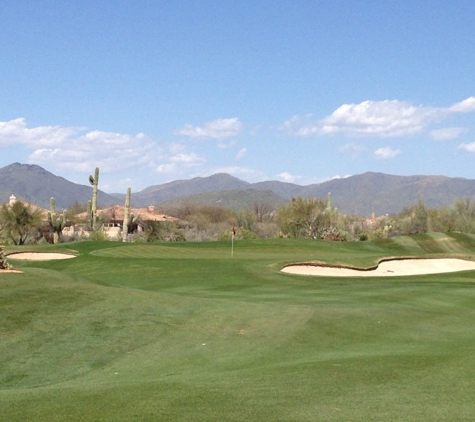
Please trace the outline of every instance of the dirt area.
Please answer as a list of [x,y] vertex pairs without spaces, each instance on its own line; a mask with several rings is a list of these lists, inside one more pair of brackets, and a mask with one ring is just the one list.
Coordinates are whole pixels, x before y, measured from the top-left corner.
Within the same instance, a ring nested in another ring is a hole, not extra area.
[[459,259],[406,259],[402,260],[392,260],[381,262],[376,269],[367,270],[363,270],[331,267],[318,265],[291,265],[282,269],[282,272],[292,274],[319,276],[342,277],[366,277],[399,276],[433,274],[462,271],[471,270],[475,270],[475,262]]

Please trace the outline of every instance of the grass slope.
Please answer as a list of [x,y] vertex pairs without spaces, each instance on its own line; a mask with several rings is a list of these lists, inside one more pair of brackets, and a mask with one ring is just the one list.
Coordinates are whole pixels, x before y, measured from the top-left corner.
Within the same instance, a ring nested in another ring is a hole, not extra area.
[[15,263],[24,273],[0,275],[0,421],[341,421],[463,421],[472,419],[475,381],[475,285],[473,272],[411,277],[340,279],[294,276],[278,272],[288,262],[315,260],[367,267],[388,256],[452,256],[474,258],[475,238],[469,235],[432,233],[420,236],[385,239],[375,242],[345,243],[294,240],[236,241],[233,259],[229,243],[131,244],[89,242],[39,247],[34,250],[76,250],[78,258],[61,261]]

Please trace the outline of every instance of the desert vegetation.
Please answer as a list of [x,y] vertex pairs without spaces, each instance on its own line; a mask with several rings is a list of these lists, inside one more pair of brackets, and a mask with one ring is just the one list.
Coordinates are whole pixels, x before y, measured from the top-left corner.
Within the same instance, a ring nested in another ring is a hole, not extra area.
[[[173,221],[149,221],[128,211],[124,216],[127,235],[123,235],[123,230],[114,238],[109,238],[103,231],[103,227],[109,225],[114,217],[103,212],[100,208],[93,212],[90,204],[81,205],[77,202],[61,213],[56,213],[53,197],[47,217],[41,217],[41,211],[19,201],[12,207],[6,204],[0,209],[0,231],[3,242],[17,244],[82,240],[84,236],[62,235],[63,227],[77,225],[89,230],[88,239],[140,242],[173,241],[190,241],[195,242],[225,240],[230,238],[232,227],[236,228],[236,235],[239,239],[292,238],[324,239],[338,241],[359,241],[374,238],[383,238],[432,232],[448,232],[475,233],[475,204],[467,198],[459,198],[450,206],[430,209],[420,200],[395,214],[367,218],[360,216],[343,214],[331,205],[331,197],[325,199],[297,197],[275,209],[264,203],[255,203],[245,209],[233,210],[219,206],[201,205],[187,202],[163,211],[173,217]],[[126,200],[126,211],[130,206],[130,191]],[[91,225],[94,219],[95,230]]]
[[[96,167],[94,175],[89,175],[89,181],[92,186],[92,199],[83,205],[77,201],[66,210],[56,212],[55,198],[51,197],[49,211],[18,201],[3,205],[0,211],[0,240],[7,244],[12,242],[19,245],[45,242],[52,243],[87,239],[96,241],[107,240],[127,242],[166,242],[189,241],[193,242],[227,240],[231,238],[231,231],[237,239],[289,238],[320,239],[336,241],[362,241],[372,238],[387,238],[400,235],[410,235],[431,232],[452,232],[475,233],[475,205],[467,198],[457,199],[451,206],[429,209],[421,199],[396,214],[367,218],[355,215],[342,214],[334,207],[331,192],[326,199],[296,197],[287,203],[276,207],[269,203],[256,201],[244,209],[232,209],[217,205],[208,205],[195,202],[175,202],[163,210],[171,216],[172,220],[160,220],[131,212],[131,187],[127,189],[122,219],[118,225],[115,207],[107,213],[99,208],[97,203],[100,168]],[[64,228],[72,226],[81,228],[64,235]],[[111,225],[117,229],[109,234]],[[203,201],[203,195],[198,195],[199,199]]]

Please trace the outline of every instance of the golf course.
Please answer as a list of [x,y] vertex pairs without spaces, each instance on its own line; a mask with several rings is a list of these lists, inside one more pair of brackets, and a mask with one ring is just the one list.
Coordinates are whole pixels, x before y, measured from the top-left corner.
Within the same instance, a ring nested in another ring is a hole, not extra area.
[[[0,271],[0,421],[19,422],[112,421],[472,421],[475,407],[475,270],[387,277],[334,277],[283,273],[282,268],[300,263],[364,269],[375,268],[382,260],[407,258],[458,259],[475,262],[475,235],[456,233],[429,233],[359,242],[338,242],[297,239],[267,239],[235,241],[231,252],[231,242],[122,243],[86,241],[60,244],[6,247],[8,261],[18,272]],[[66,254],[75,258],[46,260],[14,259],[19,252]]]

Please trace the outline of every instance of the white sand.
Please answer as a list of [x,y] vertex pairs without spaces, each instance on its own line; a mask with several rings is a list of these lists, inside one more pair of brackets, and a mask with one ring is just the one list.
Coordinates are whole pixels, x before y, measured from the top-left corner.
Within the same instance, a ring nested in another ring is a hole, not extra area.
[[367,271],[350,269],[311,265],[293,265],[283,268],[282,272],[293,274],[320,276],[343,277],[366,277],[399,276],[433,274],[471,270],[475,270],[475,262],[459,259],[406,259],[404,260],[394,260],[381,262],[376,269]]
[[36,261],[53,260],[66,259],[75,258],[75,255],[66,254],[60,253],[41,253],[28,252],[24,253],[14,253],[7,256],[7,261],[14,260],[31,260]]

